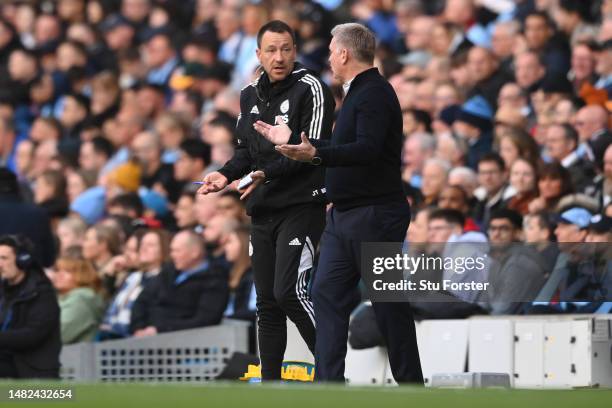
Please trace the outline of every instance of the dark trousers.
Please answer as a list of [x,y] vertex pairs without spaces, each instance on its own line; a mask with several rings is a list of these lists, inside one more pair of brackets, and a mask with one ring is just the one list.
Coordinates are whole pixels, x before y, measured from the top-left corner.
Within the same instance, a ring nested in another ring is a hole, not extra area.
[[321,205],[308,205],[288,209],[278,214],[268,217],[254,217],[251,235],[252,252],[251,257],[257,296],[258,340],[263,380],[276,380],[281,378],[281,368],[287,341],[286,321],[287,316],[295,323],[301,335],[314,355],[315,339],[314,307],[307,291],[316,250],[325,223],[325,208]]
[[[320,381],[345,381],[344,375],[349,321],[350,314],[360,300],[358,286],[361,276],[361,242],[402,242],[405,237],[410,218],[410,209],[407,203],[402,202],[359,207],[344,211],[333,209],[328,213],[326,226],[321,239],[321,251],[318,265],[313,281],[312,294],[317,320],[317,338],[315,352],[315,378]],[[409,303],[393,302],[372,302],[377,322],[386,343],[392,373],[397,383],[423,383],[414,322]]]

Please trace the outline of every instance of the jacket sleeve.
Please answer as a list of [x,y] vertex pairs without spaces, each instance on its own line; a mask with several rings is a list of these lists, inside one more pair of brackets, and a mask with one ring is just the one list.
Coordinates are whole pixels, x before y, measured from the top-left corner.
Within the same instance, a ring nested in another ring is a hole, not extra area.
[[249,140],[248,136],[251,124],[247,123],[248,121],[244,116],[250,114],[245,105],[246,94],[243,90],[240,100],[241,111],[238,118],[236,126],[237,141],[237,145],[235,149],[234,155],[221,169],[217,170],[228,179],[228,183],[240,178],[245,174],[249,172],[254,161],[249,152]]
[[356,101],[356,109],[355,142],[338,145],[317,146],[317,153],[322,160],[322,164],[327,167],[354,166],[366,165],[374,163],[382,153],[386,135],[391,123],[391,111],[387,94],[382,89],[372,88],[367,92],[367,99],[362,93],[360,100]]
[[208,326],[219,324],[223,316],[223,314],[227,306],[229,293],[227,279],[227,275],[222,273],[218,273],[213,276],[211,274],[208,284],[202,290],[195,313],[189,318],[166,320],[162,326],[156,327],[159,332],[166,332],[182,330]]
[[[331,91],[327,87],[319,81],[313,79],[309,84],[309,89],[302,95],[303,101],[299,112],[300,118],[300,125],[298,129],[292,129],[292,134],[289,140],[289,144],[301,144],[301,133],[304,132],[313,144],[323,140],[327,140],[331,137],[335,104]],[[266,179],[271,179],[292,174],[303,168],[311,166],[310,164],[291,160],[281,155],[278,159],[268,164],[262,169],[266,175]]]
[[9,328],[8,330],[0,332],[0,349],[8,349],[18,351],[32,349],[45,341],[60,324],[60,314],[55,293],[50,290],[42,291],[29,307],[27,316],[24,320],[26,323],[24,327],[16,328]]

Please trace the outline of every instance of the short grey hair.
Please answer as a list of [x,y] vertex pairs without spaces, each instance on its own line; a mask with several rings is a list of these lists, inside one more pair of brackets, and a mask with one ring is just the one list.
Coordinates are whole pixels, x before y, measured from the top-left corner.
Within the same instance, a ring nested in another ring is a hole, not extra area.
[[419,143],[421,152],[431,152],[435,150],[436,145],[436,141],[433,135],[427,132],[415,132],[408,137],[413,138]]
[[363,63],[372,64],[374,60],[374,56],[376,47],[376,38],[372,31],[362,24],[356,23],[346,23],[337,25],[331,30],[331,34],[335,38],[337,42],[350,51],[350,52],[356,60]]

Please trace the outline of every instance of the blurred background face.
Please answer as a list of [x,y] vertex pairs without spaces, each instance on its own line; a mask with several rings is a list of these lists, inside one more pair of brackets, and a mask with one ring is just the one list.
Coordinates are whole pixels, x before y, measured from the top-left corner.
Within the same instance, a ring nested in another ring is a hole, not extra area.
[[62,125],[68,128],[72,128],[73,127],[80,122],[85,119],[87,112],[75,99],[71,97],[66,97],[62,113],[60,119]]
[[197,223],[197,222],[194,210],[194,201],[191,197],[187,196],[181,196],[177,202],[174,213],[178,227],[183,228],[188,227]]
[[515,160],[519,158],[519,150],[509,137],[505,137],[500,140],[499,153],[501,157],[502,157],[507,168],[510,168],[515,161]]
[[467,203],[465,197],[458,188],[450,186],[446,186],[441,192],[438,198],[438,207],[445,209],[454,209],[459,211],[463,213],[467,213]]
[[201,194],[197,194],[194,208],[196,217],[198,224],[202,225],[206,225],[210,220],[216,213],[217,209],[217,205],[218,195],[214,194],[209,194],[205,195]]
[[572,50],[571,65],[572,70],[575,75],[577,80],[583,80],[589,78],[593,73],[595,66],[595,60],[593,55],[591,51],[587,46],[583,45],[578,45]]
[[193,159],[188,155],[185,152],[181,151],[177,160],[174,164],[174,176],[176,180],[183,181],[188,181],[194,173],[196,169],[196,160]]
[[494,219],[490,221],[488,229],[489,240],[493,244],[501,245],[510,243],[514,240],[516,232],[514,227],[511,222],[507,219]]
[[549,233],[546,229],[541,227],[538,217],[532,216],[526,218],[523,229],[525,241],[527,243],[538,243],[545,242],[549,240]]
[[141,22],[146,18],[149,13],[150,9],[150,0],[122,0],[121,5],[121,14],[125,17],[131,21],[136,22]]
[[516,58],[515,65],[516,83],[524,89],[528,88],[544,76],[545,70],[540,64],[536,56],[531,53],[527,53],[521,54]]
[[555,230],[555,235],[558,242],[563,243],[571,243],[582,242],[586,235],[586,231],[579,229],[576,225],[564,223],[559,223]]
[[162,256],[162,249],[160,240],[157,234],[153,233],[147,233],[141,238],[140,247],[138,251],[138,258],[140,267],[146,270],[161,266]]
[[8,72],[12,79],[23,82],[33,79],[36,74],[36,64],[34,59],[22,51],[18,50],[11,53],[9,58],[8,65]]
[[215,26],[217,30],[217,34],[220,41],[225,41],[240,28],[240,20],[239,16],[233,8],[228,6],[222,6],[218,12],[215,19]]
[[36,180],[36,186],[34,190],[34,201],[37,203],[41,203],[54,197],[54,189],[53,185],[48,182],[44,177],[40,176]]
[[534,170],[528,163],[523,160],[516,160],[511,169],[510,176],[510,182],[513,187],[520,193],[527,193],[534,190],[536,183],[535,175]]
[[612,180],[612,145],[610,145],[605,151],[603,160],[604,162],[604,175],[608,180]]
[[561,193],[562,182],[561,179],[558,179],[547,177],[538,180],[538,188],[540,196],[545,199],[552,199],[558,197]]
[[538,16],[529,16],[525,22],[525,39],[529,48],[533,50],[539,50],[545,46],[548,40],[552,35],[552,30],[548,26],[545,20]]
[[226,218],[239,220],[243,218],[244,212],[242,205],[234,198],[230,196],[221,196],[217,201],[217,213]]
[[145,47],[145,53],[144,57],[148,67],[159,68],[167,62],[173,56],[174,52],[167,37],[159,35],[157,35],[148,42]]
[[56,232],[60,242],[61,249],[62,251],[69,247],[74,246],[81,245],[82,237],[77,235],[72,228],[70,228],[63,224],[59,224]]
[[12,40],[13,36],[8,26],[2,23],[0,23],[0,49],[7,45]]
[[521,90],[519,86],[515,83],[511,83],[503,86],[500,90],[498,97],[498,107],[504,107],[506,106],[518,108],[522,108],[525,102],[521,95]]
[[495,64],[494,60],[490,57],[487,51],[481,48],[477,47],[470,50],[468,57],[468,69],[471,71],[474,78],[477,82],[482,81],[486,79],[494,72],[495,68]]
[[428,236],[428,215],[427,211],[421,211],[417,213],[415,218],[409,225],[407,235],[408,241],[411,243],[423,243],[427,242]]
[[123,254],[125,261],[125,267],[131,269],[135,269],[139,267],[139,252],[138,239],[133,236],[128,239],[124,247]]
[[428,226],[428,234],[427,238],[428,242],[437,243],[443,243],[447,242],[450,237],[453,233],[460,233],[461,228],[453,225],[442,219],[434,219],[429,221]]
[[191,242],[188,234],[184,233],[179,233],[173,239],[170,246],[170,256],[177,270],[183,271],[195,267],[202,256],[202,249],[197,247]]
[[447,178],[446,173],[443,168],[433,163],[429,163],[424,166],[423,170],[422,181],[422,192],[425,197],[432,197],[437,196],[444,186]]
[[226,237],[224,244],[225,258],[230,262],[235,262],[239,259],[242,252],[242,244],[240,239],[237,233],[229,233]]
[[548,153],[551,158],[560,161],[564,159],[575,147],[574,144],[565,138],[565,132],[563,128],[559,126],[552,126],[548,128],[546,135],[546,148]]
[[98,241],[97,235],[94,229],[91,228],[86,231],[84,239],[82,243],[82,250],[84,259],[92,260],[96,258],[100,254],[106,251],[106,245],[102,242]]
[[55,270],[53,278],[53,283],[56,290],[60,293],[66,293],[75,288],[76,288],[76,283],[74,275],[70,272],[64,268],[60,267]]

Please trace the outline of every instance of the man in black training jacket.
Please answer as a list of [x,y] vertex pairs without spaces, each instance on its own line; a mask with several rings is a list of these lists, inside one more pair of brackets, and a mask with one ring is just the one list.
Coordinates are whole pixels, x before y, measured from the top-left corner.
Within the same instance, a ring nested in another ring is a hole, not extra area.
[[38,263],[32,251],[31,244],[23,236],[2,235],[0,241],[0,378],[32,379],[37,378],[59,378],[61,341],[60,336],[60,311],[55,291],[51,283]]
[[208,175],[200,192],[207,193],[221,190],[230,182],[251,172],[255,182],[245,189],[242,198],[247,197],[247,213],[252,216],[251,255],[257,296],[258,336],[263,380],[276,380],[281,378],[281,368],[287,340],[286,329],[287,316],[295,323],[310,350],[314,353],[315,340],[314,309],[307,291],[315,251],[325,224],[324,173],[322,168],[290,160],[276,152],[273,144],[258,135],[252,125],[258,120],[274,123],[283,123],[296,130],[291,139],[299,143],[301,130],[306,132],[312,140],[330,136],[333,118],[334,104],[331,92],[319,79],[295,61],[296,51],[294,34],[289,26],[279,21],[271,21],[259,30],[257,54],[264,71],[255,82],[243,89],[240,97],[241,111],[237,125],[238,144],[234,157],[218,171]]
[[[410,218],[410,209],[403,195],[401,178],[402,114],[395,91],[373,66],[375,38],[371,31],[359,24],[349,23],[336,26],[332,31],[329,61],[335,78],[344,84],[345,98],[336,122],[331,141],[309,139],[303,133],[301,145],[292,144],[288,127],[282,124],[274,126],[258,121],[254,127],[273,143],[280,144],[276,149],[289,158],[327,168],[325,182],[328,197],[333,203],[322,237],[320,259],[313,283],[312,293],[317,321],[317,337],[315,357],[315,379],[323,381],[344,381],[344,374],[349,315],[359,301],[358,283],[361,276],[361,242],[403,242]],[[393,376],[397,382],[423,382],[412,312],[408,303],[372,302],[378,325],[385,338]]]

